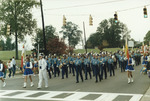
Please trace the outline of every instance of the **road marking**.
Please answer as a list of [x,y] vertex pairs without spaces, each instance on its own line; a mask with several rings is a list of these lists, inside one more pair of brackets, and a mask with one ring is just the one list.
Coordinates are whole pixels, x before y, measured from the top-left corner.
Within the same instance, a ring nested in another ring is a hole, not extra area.
[[[127,96],[132,96],[130,100],[128,101],[140,101],[140,100],[143,95],[141,94],[134,94],[118,93],[110,93],[94,92],[85,92],[69,91],[46,91],[30,90],[0,90],[0,98],[4,98],[17,99],[21,99],[38,100],[42,100],[42,101],[46,100],[50,100],[67,101],[113,101],[116,97],[120,95]],[[90,94],[97,94],[101,95],[97,98],[93,100],[83,99],[81,98],[85,98],[84,97],[89,95]],[[55,97],[58,96],[64,93],[68,93],[69,96],[63,98],[59,98]],[[42,92],[45,93],[45,94],[37,96],[38,97],[32,97],[33,94],[42,93]],[[19,94],[11,95],[12,93],[16,93],[18,92],[22,92]],[[69,94],[70,92],[70,96]]]
[[77,90],[74,91],[76,92],[80,90],[81,89],[77,89]]
[[96,99],[94,100],[97,101],[111,101],[117,97],[119,95],[117,94],[103,94],[103,95]]

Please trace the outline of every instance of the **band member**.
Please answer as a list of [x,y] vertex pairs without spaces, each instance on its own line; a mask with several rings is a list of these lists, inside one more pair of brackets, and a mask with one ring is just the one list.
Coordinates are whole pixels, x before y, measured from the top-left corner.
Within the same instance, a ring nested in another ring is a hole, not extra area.
[[68,60],[65,54],[64,53],[63,58],[61,61],[62,69],[62,79],[64,79],[64,75],[66,74],[66,78],[68,78],[68,69],[67,64],[68,66],[68,61],[66,60]]
[[24,73],[25,79],[24,80],[24,84],[23,88],[26,88],[27,82],[27,76],[29,76],[31,83],[31,87],[35,86],[34,85],[32,81],[31,75],[33,75],[32,67],[32,63],[31,63],[29,58],[27,58],[26,61],[24,68],[25,66],[24,70],[25,68]]
[[38,63],[37,58],[34,58],[34,77],[36,74],[37,71],[38,73]]
[[133,57],[132,59],[130,54],[129,57],[125,71],[126,69],[128,76],[128,83],[133,82],[133,78],[132,71],[134,71],[134,69],[132,63]]
[[90,61],[88,56],[87,54],[84,60],[84,64],[85,76],[85,80],[89,79],[87,78],[88,72],[91,80],[91,77],[92,79],[91,74]]
[[57,60],[58,62],[56,55],[57,54],[54,54],[53,63],[52,62],[54,69],[54,77],[56,77],[57,67]]
[[112,72],[113,72],[113,76],[115,76],[114,65],[114,59],[113,61],[111,54],[110,57],[108,60],[108,64],[110,71],[110,76],[112,76]]
[[37,89],[40,89],[42,86],[42,82],[44,78],[45,81],[45,88],[48,88],[48,82],[47,73],[46,69],[47,65],[46,61],[43,55],[41,54],[39,62],[38,60],[39,68],[39,81]]
[[95,75],[96,81],[95,80],[96,84],[98,81],[97,77],[99,77],[99,81],[101,81],[100,70],[99,64],[100,62],[98,58],[98,54],[96,54],[94,62]]
[[83,82],[82,69],[81,65],[82,63],[80,59],[80,55],[78,54],[76,61],[75,59],[76,72],[76,83],[79,83],[79,73],[82,81]]

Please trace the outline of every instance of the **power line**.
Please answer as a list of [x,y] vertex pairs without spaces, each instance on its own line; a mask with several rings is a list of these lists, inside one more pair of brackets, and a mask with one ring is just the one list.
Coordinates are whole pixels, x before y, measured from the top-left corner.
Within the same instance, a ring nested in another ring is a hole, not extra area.
[[[146,4],[148,5],[144,5],[131,8],[124,9],[120,10],[116,10],[116,12],[122,12],[131,10],[141,8],[145,6],[150,6],[150,4]],[[67,16],[89,16],[89,14],[65,14]],[[58,16],[62,16],[63,14],[52,14],[44,13],[45,15]],[[96,14],[91,14],[94,15]]]
[[72,6],[64,7],[57,8],[45,9],[46,10],[57,10],[62,9],[73,8],[80,7],[91,6],[103,4],[112,3],[117,2],[124,1],[126,0],[114,0],[112,1],[108,1],[96,3],[91,4],[79,5]]
[[141,6],[130,8],[121,10],[117,10],[117,12],[121,12],[131,10],[144,7],[145,6],[150,6],[150,4],[145,5]]

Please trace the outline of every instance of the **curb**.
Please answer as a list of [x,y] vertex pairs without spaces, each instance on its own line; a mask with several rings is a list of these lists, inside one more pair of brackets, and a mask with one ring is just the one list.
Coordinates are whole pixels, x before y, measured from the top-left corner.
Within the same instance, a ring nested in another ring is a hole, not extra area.
[[150,86],[149,88],[143,96],[140,101],[150,101]]

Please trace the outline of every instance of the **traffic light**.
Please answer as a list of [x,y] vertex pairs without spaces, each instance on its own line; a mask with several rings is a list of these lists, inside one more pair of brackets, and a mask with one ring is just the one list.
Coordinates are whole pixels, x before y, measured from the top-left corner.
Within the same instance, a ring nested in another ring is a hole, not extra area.
[[66,18],[63,14],[63,26],[66,26]]
[[10,29],[11,31],[10,26],[10,25],[7,25],[7,35],[10,35]]
[[89,17],[89,25],[92,26],[93,24],[93,19],[91,15]]
[[114,17],[115,23],[119,22],[118,21],[118,17],[117,12],[115,12]]
[[146,5],[143,9],[144,14],[144,18],[147,18],[148,17],[147,12],[147,10]]

